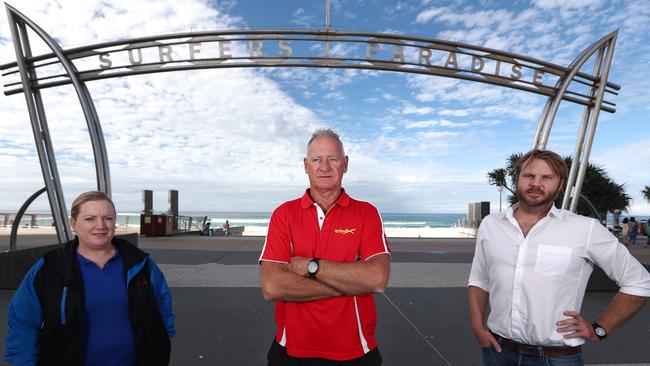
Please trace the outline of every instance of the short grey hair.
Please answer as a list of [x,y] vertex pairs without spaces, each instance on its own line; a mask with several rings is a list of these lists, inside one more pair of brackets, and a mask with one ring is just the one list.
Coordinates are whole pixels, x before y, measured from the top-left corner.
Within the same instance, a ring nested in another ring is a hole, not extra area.
[[342,154],[345,155],[344,147],[339,135],[335,131],[330,128],[319,128],[313,132],[311,137],[307,145],[307,149],[315,139],[320,138],[328,138],[335,139],[338,143]]

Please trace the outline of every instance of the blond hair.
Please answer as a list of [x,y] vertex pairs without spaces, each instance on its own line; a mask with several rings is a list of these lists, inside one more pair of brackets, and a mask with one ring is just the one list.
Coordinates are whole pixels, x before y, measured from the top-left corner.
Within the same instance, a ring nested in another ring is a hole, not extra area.
[[71,217],[76,220],[80,210],[81,205],[87,202],[94,201],[106,201],[110,203],[113,209],[114,214],[116,214],[115,206],[112,200],[106,193],[99,191],[89,191],[81,194],[73,201],[71,209]]

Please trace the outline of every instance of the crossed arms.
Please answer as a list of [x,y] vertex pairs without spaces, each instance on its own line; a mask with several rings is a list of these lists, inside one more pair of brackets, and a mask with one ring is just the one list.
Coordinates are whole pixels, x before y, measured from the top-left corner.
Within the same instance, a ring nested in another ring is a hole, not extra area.
[[390,257],[388,253],[381,253],[371,257],[364,261],[346,262],[336,262],[320,259],[319,264],[319,269],[316,280],[309,278],[307,274],[307,265],[311,258],[295,256],[291,258],[289,264],[269,261],[261,261],[261,284],[264,300],[279,300],[293,302],[301,302],[317,300],[344,295],[358,295],[370,293],[382,293],[387,286],[390,270]]

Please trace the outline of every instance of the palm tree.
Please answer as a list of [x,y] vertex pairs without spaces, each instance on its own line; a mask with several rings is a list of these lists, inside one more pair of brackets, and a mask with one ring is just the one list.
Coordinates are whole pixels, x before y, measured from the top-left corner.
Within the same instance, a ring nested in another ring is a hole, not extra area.
[[642,194],[643,194],[645,199],[648,201],[650,201],[650,186],[645,186],[643,190],[642,189]]
[[488,179],[490,184],[498,187],[502,187],[514,194],[513,190],[508,186],[506,179],[508,175],[505,168],[499,168],[487,173]]
[[515,194],[510,187],[508,187],[506,179],[507,173],[505,168],[500,168],[492,171],[487,174],[490,185],[497,185],[499,192],[499,213],[502,209],[502,196],[504,187],[513,194]]
[[[605,217],[607,212],[613,212],[614,210],[627,211],[630,201],[630,196],[625,193],[624,184],[618,184],[611,179],[603,168],[589,163],[585,177],[577,212],[582,215],[588,216]],[[513,194],[507,198],[512,205],[518,201],[514,192],[515,180],[514,164],[522,155],[520,152],[509,156],[507,160],[507,167],[496,169],[488,173],[488,180],[491,185],[499,186],[498,182]],[[565,162],[570,169],[573,160],[569,157],[565,157]],[[556,201],[557,206],[561,205],[564,192],[562,192]],[[646,187],[643,192],[647,199],[650,192],[650,187]],[[510,177],[511,184],[508,188],[506,176]]]

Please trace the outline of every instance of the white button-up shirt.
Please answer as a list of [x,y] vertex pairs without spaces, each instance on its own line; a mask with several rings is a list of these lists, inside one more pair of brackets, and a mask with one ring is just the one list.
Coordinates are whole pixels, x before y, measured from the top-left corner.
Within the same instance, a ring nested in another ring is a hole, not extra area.
[[569,318],[562,313],[568,310],[580,312],[587,283],[595,264],[619,285],[621,292],[632,295],[650,297],[650,274],[609,231],[596,220],[552,207],[548,214],[533,226],[525,238],[515,217],[511,206],[505,213],[492,214],[484,218],[478,232],[475,254],[469,279],[469,285],[478,287],[489,293],[490,311],[487,322],[488,328],[499,335],[522,343],[547,346],[558,345],[577,346],[585,342],[582,338],[564,339],[564,335],[557,332],[556,321]]

